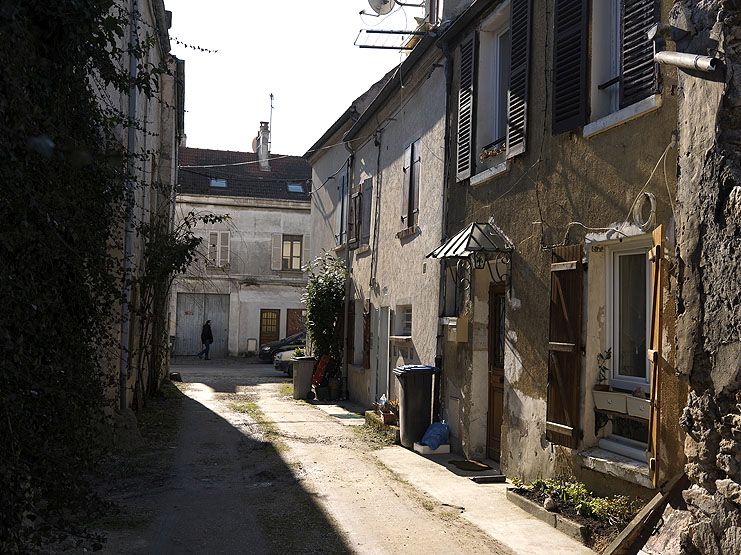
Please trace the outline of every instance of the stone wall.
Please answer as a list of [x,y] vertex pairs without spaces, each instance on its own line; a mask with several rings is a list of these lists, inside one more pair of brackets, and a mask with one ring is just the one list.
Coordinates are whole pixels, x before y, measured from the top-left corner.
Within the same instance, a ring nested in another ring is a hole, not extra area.
[[741,1],[678,0],[672,12],[671,24],[689,33],[676,43],[678,51],[719,57],[725,61],[726,75],[718,81],[679,72],[679,170],[677,216],[677,368],[688,378],[691,391],[680,423],[688,435],[685,446],[687,458],[686,472],[694,485],[683,493],[692,517],[681,538],[682,551],[686,553],[741,553],[741,344],[741,140]]

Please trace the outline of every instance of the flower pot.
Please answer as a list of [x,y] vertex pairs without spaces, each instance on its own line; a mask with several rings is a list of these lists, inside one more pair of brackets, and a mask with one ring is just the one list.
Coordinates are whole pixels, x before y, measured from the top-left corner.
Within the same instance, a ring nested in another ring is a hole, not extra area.
[[386,413],[387,412],[382,412],[381,415],[382,416],[384,425],[394,425],[396,422],[396,416],[394,413],[390,412]]
[[329,397],[330,400],[339,400],[341,396],[341,380],[337,379],[330,379],[328,383]]
[[650,417],[651,405],[651,401],[647,399],[644,399],[632,396],[626,396],[626,402],[627,414],[636,417],[648,420]]
[[626,402],[627,395],[623,393],[593,390],[593,396],[596,409],[626,414],[627,411]]

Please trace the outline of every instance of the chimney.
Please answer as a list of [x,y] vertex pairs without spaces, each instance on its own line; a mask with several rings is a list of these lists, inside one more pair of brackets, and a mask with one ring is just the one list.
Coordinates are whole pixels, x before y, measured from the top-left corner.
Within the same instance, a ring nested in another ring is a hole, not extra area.
[[442,20],[446,21],[454,18],[467,8],[473,3],[473,0],[442,0]]
[[256,142],[256,152],[258,156],[261,171],[270,171],[269,157],[270,151],[270,130],[268,122],[260,122],[260,128]]

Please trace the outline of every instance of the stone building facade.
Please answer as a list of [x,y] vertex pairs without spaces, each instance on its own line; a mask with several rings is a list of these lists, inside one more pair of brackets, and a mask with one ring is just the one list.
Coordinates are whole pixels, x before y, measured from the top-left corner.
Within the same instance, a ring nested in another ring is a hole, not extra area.
[[622,15],[619,2],[556,2],[513,0],[473,3],[441,36],[451,69],[447,202],[447,231],[450,238],[475,223],[492,241],[479,253],[475,244],[461,256],[447,259],[443,345],[443,404],[456,447],[472,458],[495,457],[506,474],[526,479],[573,474],[601,493],[628,492],[646,496],[681,472],[684,435],[678,424],[687,389],[676,374],[674,299],[669,274],[674,264],[674,206],[676,202],[676,74],[652,63],[654,48],[645,31],[668,18],[672,2],[646,3],[636,20]]
[[300,299],[307,283],[303,269],[310,260],[312,249],[310,209],[310,166],[300,157],[269,154],[269,125],[264,122],[258,135],[256,153],[225,151],[182,147],[175,224],[190,213],[228,215],[227,221],[200,226],[197,232],[204,240],[195,262],[174,284],[170,305],[170,333],[174,338],[174,355],[191,356],[200,350],[200,330],[206,319],[211,320],[214,337],[212,356],[238,356],[256,353],[259,346],[303,331],[305,307]]

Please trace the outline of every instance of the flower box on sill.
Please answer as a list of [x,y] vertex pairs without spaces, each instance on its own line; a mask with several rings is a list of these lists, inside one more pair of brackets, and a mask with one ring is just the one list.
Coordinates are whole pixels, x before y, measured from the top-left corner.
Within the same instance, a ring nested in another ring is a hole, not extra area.
[[626,400],[627,394],[618,392],[593,390],[593,395],[596,409],[600,410],[626,414],[627,412],[627,402]]
[[636,417],[648,420],[650,418],[651,402],[650,400],[628,395],[626,398],[627,410],[627,414]]

